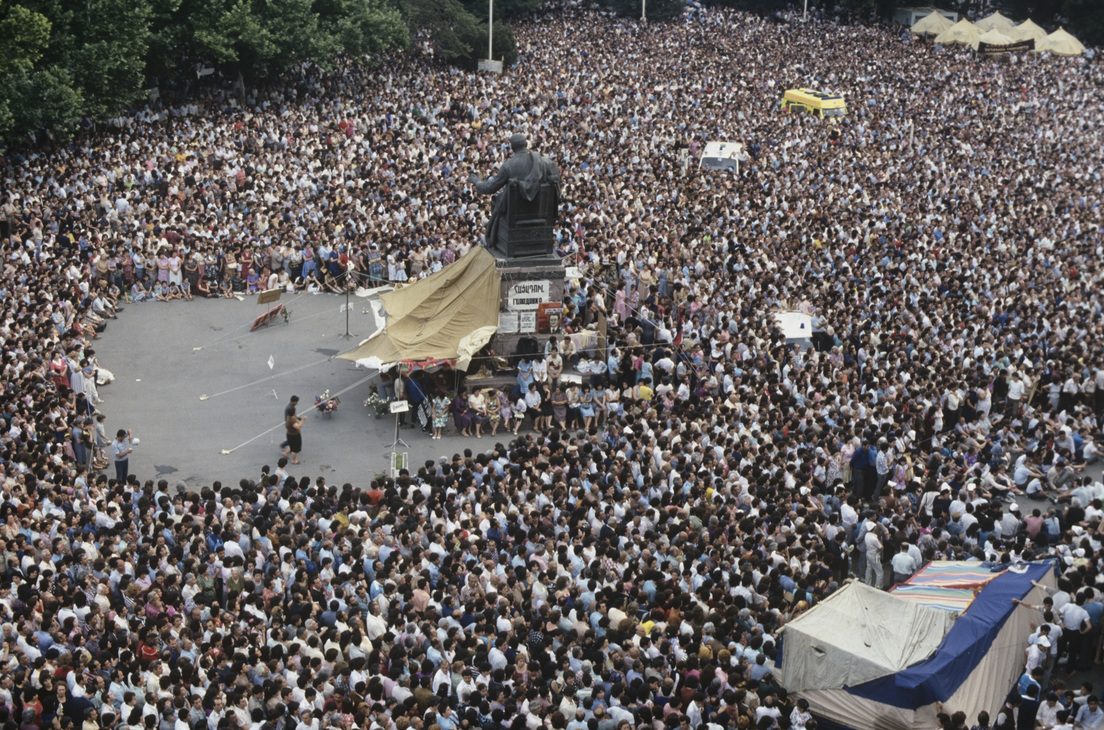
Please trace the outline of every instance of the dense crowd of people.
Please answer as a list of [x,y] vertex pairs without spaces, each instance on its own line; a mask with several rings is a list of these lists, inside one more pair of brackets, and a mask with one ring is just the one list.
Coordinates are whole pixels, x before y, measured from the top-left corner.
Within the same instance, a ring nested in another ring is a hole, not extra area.
[[[853,576],[886,588],[935,558],[1010,563],[1054,556],[1061,576],[1025,653],[1025,678],[989,722],[945,707],[943,727],[1102,727],[1104,716],[1091,687],[1067,688],[1067,673],[1096,665],[1101,634],[1104,485],[1094,477],[1104,405],[1101,299],[1101,64],[1029,55],[996,61],[916,42],[888,28],[772,21],[731,11],[694,9],[677,23],[649,25],[563,9],[518,27],[521,62],[503,77],[465,73],[418,54],[328,73],[310,67],[240,94],[222,89],[129,115],[70,144],[38,143],[3,158],[3,334],[0,713],[5,730],[329,730],[422,730],[816,728],[807,704],[780,688],[772,672],[780,629]],[[564,183],[558,246],[584,273],[565,298],[564,332],[579,333],[607,318],[611,343],[578,387],[557,379],[575,357],[558,345],[518,368],[519,395],[432,394],[432,427],[439,436],[452,411],[482,416],[458,425],[487,445],[393,479],[335,485],[282,464],[258,481],[217,473],[196,493],[106,464],[126,457],[128,433],[112,433],[93,342],[136,302],[222,296],[277,287],[323,290],[417,279],[448,265],[480,240],[490,208],[463,181],[504,161],[513,132],[559,164]],[[782,90],[798,85],[844,93],[849,114],[835,123],[780,112]],[[740,175],[698,171],[696,157],[708,139],[747,144]],[[784,308],[810,312],[815,348],[787,347],[771,317]]]

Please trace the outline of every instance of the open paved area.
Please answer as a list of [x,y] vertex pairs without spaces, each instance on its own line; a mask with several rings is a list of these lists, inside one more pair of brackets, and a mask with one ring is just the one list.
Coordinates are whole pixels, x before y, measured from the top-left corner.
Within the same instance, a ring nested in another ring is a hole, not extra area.
[[[394,416],[377,419],[364,404],[375,373],[334,357],[370,335],[375,324],[364,299],[351,299],[350,338],[345,338],[344,298],[329,294],[285,296],[290,318],[250,333],[251,321],[266,308],[253,298],[131,304],[95,343],[100,362],[117,376],[115,382],[100,389],[109,432],[128,427],[140,441],[131,457],[131,470],[142,478],[165,478],[194,490],[213,482],[256,477],[265,463],[275,467],[283,440],[282,411],[292,393],[301,396],[301,409],[327,388],[342,400],[336,413],[325,416],[312,411],[304,427],[304,465],[290,469],[293,476],[324,476],[327,482],[365,487],[373,476],[386,470],[394,431]],[[401,430],[413,464],[462,450],[473,441],[454,435],[436,443],[414,429]]]

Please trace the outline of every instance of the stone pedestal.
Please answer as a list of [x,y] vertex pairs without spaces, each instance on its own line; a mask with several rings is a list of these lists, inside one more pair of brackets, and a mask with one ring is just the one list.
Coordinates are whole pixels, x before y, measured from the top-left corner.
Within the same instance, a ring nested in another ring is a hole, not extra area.
[[535,338],[542,353],[549,336],[562,334],[565,269],[563,262],[558,257],[500,258],[497,251],[491,251],[496,254],[497,266],[502,279],[501,290],[499,329],[492,340],[492,347],[498,355],[510,358],[518,351],[518,343],[524,338]]

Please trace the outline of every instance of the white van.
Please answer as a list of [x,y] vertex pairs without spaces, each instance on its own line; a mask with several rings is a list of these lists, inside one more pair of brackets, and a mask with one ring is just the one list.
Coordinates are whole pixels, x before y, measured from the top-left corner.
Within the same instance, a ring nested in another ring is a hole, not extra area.
[[699,162],[699,168],[711,170],[729,170],[739,173],[739,166],[741,161],[746,161],[747,157],[744,153],[744,145],[733,142],[723,142],[714,141],[706,143]]

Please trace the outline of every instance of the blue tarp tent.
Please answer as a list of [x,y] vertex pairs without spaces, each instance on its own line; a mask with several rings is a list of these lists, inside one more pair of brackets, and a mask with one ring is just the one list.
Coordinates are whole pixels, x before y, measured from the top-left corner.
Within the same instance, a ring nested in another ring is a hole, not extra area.
[[[1012,603],[1013,597],[1041,604],[1043,592],[1031,584],[1055,585],[1053,562],[1026,564],[1001,571],[978,583],[976,597],[961,614],[938,607],[938,601],[926,602],[900,597],[853,582],[784,628],[776,675],[791,694],[807,699],[814,713],[842,726],[862,730],[936,730],[936,702],[948,712],[963,711],[971,719],[984,709],[994,716],[1021,671],[1030,624],[1040,619],[1035,611]],[[945,567],[959,565],[980,568],[980,563],[941,564]]]

